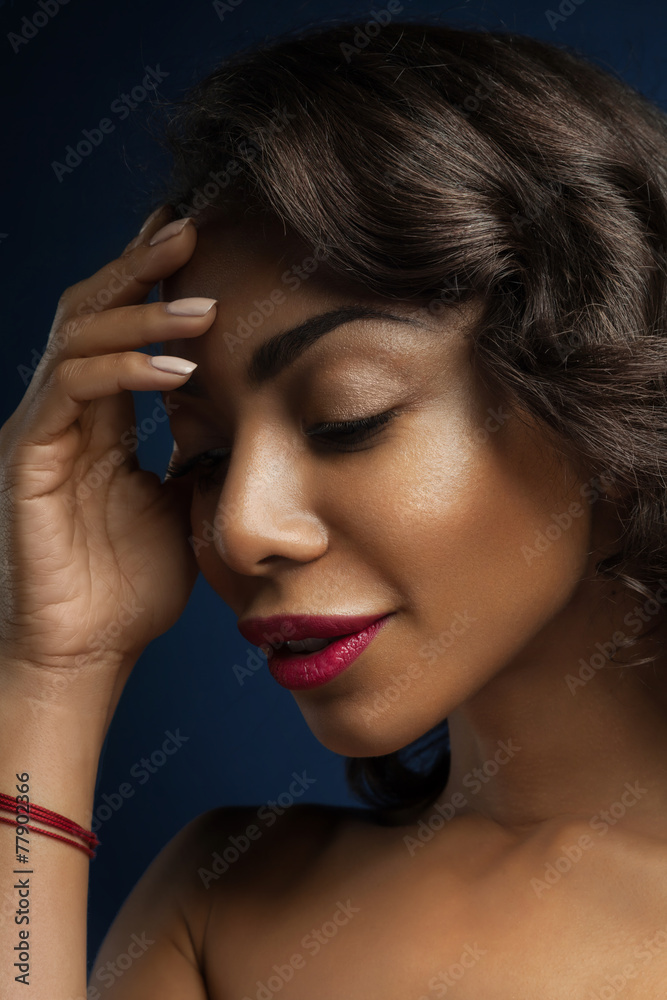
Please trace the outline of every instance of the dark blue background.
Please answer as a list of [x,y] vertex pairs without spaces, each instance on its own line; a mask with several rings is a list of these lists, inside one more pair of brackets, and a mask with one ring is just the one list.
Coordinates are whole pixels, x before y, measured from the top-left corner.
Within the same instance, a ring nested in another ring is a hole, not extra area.
[[[290,28],[367,16],[374,7],[334,2],[273,3],[268,0],[245,0],[221,21],[210,0],[116,0],[70,0],[15,53],[7,37],[40,10],[36,0],[0,2],[0,46],[4,94],[0,255],[3,279],[2,392],[1,422],[13,411],[26,387],[21,375],[44,349],[55,305],[63,288],[114,259],[140,226],[163,164],[146,128],[150,97],[121,121],[109,108],[118,95],[140,84],[148,66],[167,74],[158,92],[174,98],[235,49]],[[200,575],[187,608],[174,629],[147,647],[129,680],[110,729],[99,772],[95,810],[102,847],[91,865],[89,955],[91,961],[120,904],[155,854],[191,817],[220,804],[263,804],[288,788],[293,770],[317,779],[300,800],[355,805],[344,784],[343,758],[322,747],[310,733],[290,693],[277,685],[263,668],[239,684],[232,665],[245,663],[249,647],[236,630],[234,617]],[[558,11],[558,0],[504,0],[451,5],[405,0],[401,21],[438,17],[447,24],[503,28],[570,45],[616,71],[664,107],[667,103],[664,45],[667,11],[661,0],[584,0],[553,30],[545,11]],[[51,165],[106,116],[117,125],[79,166],[59,181]],[[138,452],[143,464],[163,474],[171,449],[169,431],[162,424]],[[167,730],[179,731],[188,741],[146,780],[134,766],[160,749]],[[138,422],[154,408],[155,395],[135,393]],[[116,794],[123,783],[130,783],[135,793],[125,800]],[[118,808],[104,810],[106,794]]]

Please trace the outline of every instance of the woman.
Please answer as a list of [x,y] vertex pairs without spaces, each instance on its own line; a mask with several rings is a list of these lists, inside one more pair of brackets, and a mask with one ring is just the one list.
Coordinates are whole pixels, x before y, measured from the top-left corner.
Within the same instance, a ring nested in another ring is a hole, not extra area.
[[[50,337],[57,346],[40,364],[20,406],[1,429],[3,552],[9,579],[2,598],[2,790],[7,796],[2,875],[5,895],[28,922],[2,925],[4,996],[71,997],[171,1000],[373,998],[642,998],[667,996],[667,896],[663,879],[667,828],[665,400],[666,125],[663,115],[627,86],[572,54],[517,36],[391,22],[373,33],[354,23],[281,40],[266,50],[239,53],[194,90],[167,127],[175,168],[159,207],[117,260],[63,293]],[[217,808],[194,819],[158,855],[119,912],[85,986],[86,848],[99,750],[124,685],[142,649],[179,619],[199,570],[237,615],[240,634],[265,650],[271,675],[292,693],[321,743],[347,758],[350,783],[371,811],[299,805],[260,828],[255,808]],[[157,390],[168,405],[175,449],[165,481],[140,468],[123,432],[134,422],[130,390]],[[62,692],[38,730],[24,709],[58,680]],[[81,851],[40,835],[39,806],[43,822],[85,840]],[[172,353],[150,358],[136,349],[160,340]],[[143,610],[118,629],[119,609],[132,601]],[[140,304],[157,281],[162,302]],[[19,826],[32,852],[20,861]]]

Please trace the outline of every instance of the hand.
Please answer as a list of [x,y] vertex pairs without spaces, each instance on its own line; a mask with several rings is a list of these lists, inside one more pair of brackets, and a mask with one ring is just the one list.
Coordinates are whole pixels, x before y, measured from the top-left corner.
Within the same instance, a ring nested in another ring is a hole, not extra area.
[[159,371],[138,347],[175,338],[196,337],[208,329],[216,317],[216,305],[200,316],[169,315],[164,302],[142,304],[155,283],[180,269],[193,254],[197,237],[195,225],[188,220],[176,235],[151,247],[147,241],[170,220],[170,210],[166,206],[151,216],[142,232],[117,259],[63,292],[46,349],[20,404],[0,430],[0,568],[6,567],[0,594],[0,660],[42,669],[100,673],[109,681],[100,687],[116,698],[142,648],[178,621],[199,572],[188,538],[191,488],[140,468],[131,429],[136,423],[131,390],[162,392],[183,384],[188,376]]

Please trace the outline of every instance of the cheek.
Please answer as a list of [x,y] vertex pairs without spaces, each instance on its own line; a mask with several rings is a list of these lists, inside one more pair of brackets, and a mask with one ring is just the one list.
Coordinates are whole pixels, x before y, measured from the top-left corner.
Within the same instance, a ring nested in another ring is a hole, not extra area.
[[[523,450],[519,454],[509,439],[497,437],[482,443],[474,438],[449,435],[439,441],[432,438],[411,455],[395,485],[393,498],[379,513],[384,524],[395,524],[395,552],[400,548],[402,568],[432,587],[456,588],[472,600],[483,595],[487,607],[512,605],[512,592],[516,592],[519,606],[546,587],[557,601],[558,580],[568,581],[584,568],[587,519],[567,517],[574,483],[543,451]],[[541,535],[542,543],[537,551],[534,544]]]
[[574,471],[549,450],[541,436],[511,416],[494,432],[488,432],[478,420],[465,418],[439,420],[432,415],[417,418],[375,451],[369,451],[353,465],[341,466],[338,483],[329,485],[330,507],[326,515],[354,540],[354,552],[363,551],[417,610],[439,585],[447,589],[457,587],[463,599],[463,583],[471,598],[480,588],[497,603],[511,601],[511,590],[519,591],[519,604],[530,599],[531,592],[549,587],[552,600],[560,598],[553,588],[561,577],[566,586],[585,569],[590,516]]
[[[431,725],[443,715],[441,707],[452,708],[507,664],[536,633],[567,603],[586,569],[590,527],[590,505],[582,498],[581,483],[539,437],[525,431],[518,418],[511,419],[493,434],[478,434],[479,423],[449,422],[435,434],[433,420],[418,433],[416,428],[375,455],[355,484],[351,479],[339,492],[347,497],[348,527],[354,538],[352,548],[372,565],[374,577],[390,586],[404,615],[403,654],[424,667],[423,681],[410,687],[417,699],[438,709]],[[382,690],[382,671],[397,665],[377,663],[374,690]],[[426,716],[417,727],[431,728]]]

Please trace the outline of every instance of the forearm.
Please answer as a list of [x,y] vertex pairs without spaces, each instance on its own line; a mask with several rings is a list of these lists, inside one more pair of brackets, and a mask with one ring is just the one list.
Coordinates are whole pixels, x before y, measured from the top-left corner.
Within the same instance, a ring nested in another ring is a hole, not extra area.
[[[86,930],[89,858],[82,850],[29,829],[17,849],[17,827],[3,822],[0,826],[0,995],[6,1000],[28,996],[33,1000],[77,1000],[86,996]],[[18,786],[29,785],[29,802],[61,814],[90,830],[96,775],[103,738],[104,706],[86,705],[87,697],[79,697],[79,691],[63,690],[55,697],[52,676],[37,684],[32,677],[9,677],[6,670],[0,678],[0,790],[15,799]],[[19,950],[29,955],[27,963],[19,963]],[[14,818],[4,810],[0,816]],[[28,775],[24,783],[16,777]],[[46,827],[63,836],[62,831]]]

